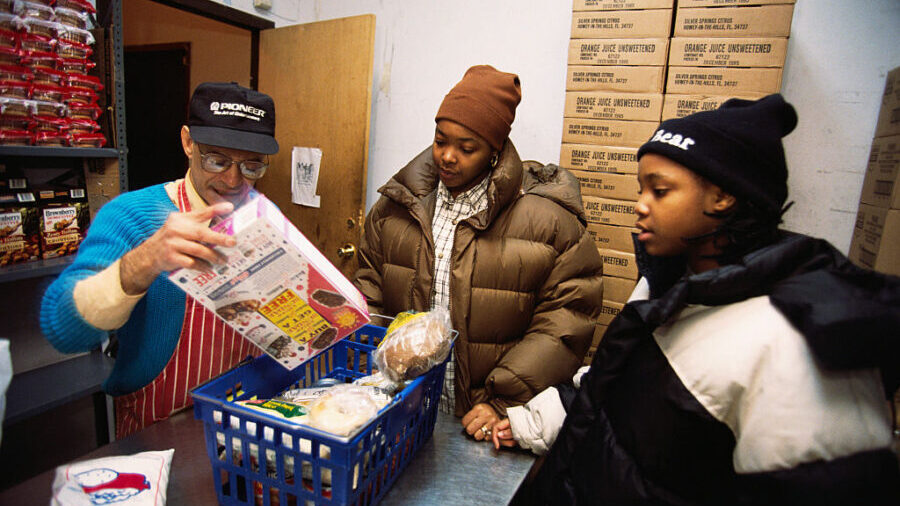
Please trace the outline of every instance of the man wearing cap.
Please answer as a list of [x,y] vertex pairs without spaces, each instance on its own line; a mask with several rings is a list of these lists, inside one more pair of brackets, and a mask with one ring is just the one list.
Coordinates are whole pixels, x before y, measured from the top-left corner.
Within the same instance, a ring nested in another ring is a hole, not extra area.
[[41,328],[53,347],[66,354],[96,349],[114,330],[119,342],[114,370],[104,384],[104,391],[115,397],[117,438],[124,437],[191,405],[190,390],[258,351],[211,312],[166,279],[168,272],[178,268],[202,268],[221,261],[213,246],[233,246],[232,237],[209,230],[209,222],[241,204],[268,168],[268,155],[276,153],[274,101],[269,96],[233,83],[201,83],[191,97],[189,123],[181,128],[181,141],[189,166],[185,178],[123,194],[104,206],[98,213],[73,263],[49,286],[42,301]]

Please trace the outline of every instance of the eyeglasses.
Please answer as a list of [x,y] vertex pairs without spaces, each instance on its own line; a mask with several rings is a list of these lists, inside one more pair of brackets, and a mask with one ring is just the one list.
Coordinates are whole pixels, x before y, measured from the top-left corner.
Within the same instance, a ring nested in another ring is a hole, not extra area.
[[204,153],[200,150],[201,164],[201,168],[212,173],[220,173],[229,169],[236,162],[243,177],[252,180],[260,179],[265,173],[268,167],[268,161],[250,160],[245,160],[238,162],[227,156],[216,152]]

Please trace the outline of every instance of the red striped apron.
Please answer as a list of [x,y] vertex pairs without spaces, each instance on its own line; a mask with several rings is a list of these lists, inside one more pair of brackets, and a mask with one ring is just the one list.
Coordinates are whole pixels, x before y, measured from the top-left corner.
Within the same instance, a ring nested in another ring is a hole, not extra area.
[[[221,319],[187,294],[183,326],[176,349],[162,372],[150,383],[138,391],[115,398],[116,424],[116,439],[123,438],[192,405],[192,400],[189,394],[191,389],[233,367],[248,355],[259,356],[261,351],[229,326]],[[178,207],[181,212],[190,212],[191,208],[183,180],[178,187]]]

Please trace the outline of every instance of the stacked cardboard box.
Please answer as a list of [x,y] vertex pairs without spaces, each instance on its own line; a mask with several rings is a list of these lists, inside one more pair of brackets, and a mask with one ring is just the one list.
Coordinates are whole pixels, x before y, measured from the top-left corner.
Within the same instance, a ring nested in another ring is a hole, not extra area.
[[560,165],[573,173],[580,180],[583,200],[589,223],[588,228],[604,260],[604,303],[600,320],[586,363],[590,363],[593,353],[607,326],[623,306],[634,287],[637,276],[631,232],[635,220],[634,207],[638,194],[636,153],[639,146],[651,136],[659,124],[663,101],[665,66],[674,8],[674,0],[574,0],[568,63]]
[[900,275],[900,66],[888,73],[880,111],[862,190],[856,224],[850,246],[850,259],[859,265],[885,273]]
[[679,0],[677,4],[673,37],[670,42],[666,88],[662,119],[681,117],[700,111],[715,109],[728,98],[735,97],[754,99],[780,90],[783,69],[795,0]]

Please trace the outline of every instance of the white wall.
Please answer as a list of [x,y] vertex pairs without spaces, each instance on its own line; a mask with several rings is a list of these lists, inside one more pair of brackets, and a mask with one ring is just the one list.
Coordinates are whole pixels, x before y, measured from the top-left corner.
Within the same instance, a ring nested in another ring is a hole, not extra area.
[[[369,13],[376,14],[375,55],[367,205],[371,206],[378,196],[376,189],[430,142],[433,131],[433,117],[443,97],[470,65],[486,63],[521,76],[523,98],[510,136],[523,158],[558,163],[564,97],[565,67],[571,15],[571,2],[559,0],[457,0],[452,2],[433,0],[273,0],[269,14],[252,8],[252,0],[216,0],[224,4],[271,19],[280,26]],[[797,0],[783,81],[783,94],[796,106],[801,122],[785,142],[790,170],[790,198],[797,202],[786,216],[786,228],[828,239],[845,253],[848,249],[865,167],[887,71],[900,65],[900,3],[896,0],[870,0],[862,3],[837,0]]]
[[849,247],[865,170],[888,71],[900,65],[900,0],[871,0],[864,2],[849,2],[841,0],[797,0],[783,79],[783,94],[797,108],[799,119],[798,127],[785,141],[790,173],[789,184],[790,198],[796,202],[785,218],[787,228],[827,239],[846,254]]

